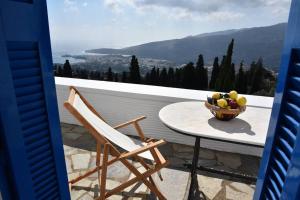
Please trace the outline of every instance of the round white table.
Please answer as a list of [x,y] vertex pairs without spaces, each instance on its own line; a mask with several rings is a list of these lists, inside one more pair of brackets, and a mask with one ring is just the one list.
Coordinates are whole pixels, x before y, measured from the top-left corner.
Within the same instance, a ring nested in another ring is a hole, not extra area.
[[189,199],[194,199],[196,190],[198,189],[197,176],[197,168],[202,170],[234,176],[241,178],[246,178],[253,179],[253,177],[249,177],[242,175],[211,169],[208,170],[204,167],[198,167],[198,161],[200,146],[200,139],[203,138],[212,140],[244,145],[263,148],[265,143],[267,131],[271,113],[271,109],[269,108],[247,107],[246,111],[233,120],[227,121],[221,121],[216,119],[204,105],[204,102],[197,101],[199,102],[183,102],[171,104],[166,106],[160,110],[159,115],[160,120],[169,128],[178,133],[190,136],[195,137],[194,153],[191,168],[191,180],[189,194]]

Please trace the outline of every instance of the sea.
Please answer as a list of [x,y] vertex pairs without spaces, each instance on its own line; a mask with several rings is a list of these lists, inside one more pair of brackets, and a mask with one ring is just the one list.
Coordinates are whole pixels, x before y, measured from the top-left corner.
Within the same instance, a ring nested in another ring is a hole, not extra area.
[[[84,59],[80,59],[68,56],[65,55],[100,55],[102,54],[88,53],[84,51],[75,51],[71,52],[59,51],[53,51],[52,54],[53,59],[53,63],[60,64],[64,64],[66,60],[70,60],[68,61],[72,64],[81,62],[85,62],[85,60]],[[104,53],[103,55],[105,55]]]

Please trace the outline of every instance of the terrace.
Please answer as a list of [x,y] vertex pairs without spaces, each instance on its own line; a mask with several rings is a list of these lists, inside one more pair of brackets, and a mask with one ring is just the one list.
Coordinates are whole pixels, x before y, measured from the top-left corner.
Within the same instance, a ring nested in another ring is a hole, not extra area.
[[[56,87],[67,168],[69,180],[84,173],[87,169],[95,165],[96,145],[92,138],[63,107],[63,103],[68,97],[68,86],[76,86],[82,93],[108,121],[112,126],[141,115],[148,116],[141,124],[146,136],[159,139],[164,138],[168,143],[160,148],[163,155],[170,161],[170,165],[161,171],[165,181],[161,182],[156,176],[156,181],[163,194],[169,199],[186,199],[190,182],[190,174],[186,164],[190,164],[192,159],[194,139],[174,132],[164,126],[158,117],[158,113],[161,108],[171,103],[183,101],[198,101],[202,104],[211,92],[141,85],[64,78],[56,78]],[[206,140],[202,140],[199,161],[200,165],[211,168],[257,177],[262,151],[262,148],[249,147],[242,145]],[[246,181],[241,178],[235,178],[229,175],[221,175],[204,171],[198,171],[198,178],[200,194],[198,199],[252,199],[255,188],[255,181]],[[92,199],[99,196],[99,184],[96,173],[72,186],[71,195],[72,199]],[[156,199],[143,183],[139,183],[128,188],[119,194],[108,199]],[[112,188],[134,176],[122,164],[118,163],[109,168],[108,175],[107,189]],[[249,107],[254,107],[269,115],[272,107],[273,97],[247,96]],[[133,137],[137,136],[133,128],[125,128],[121,131]],[[257,115],[258,121],[261,115]],[[267,127],[269,122],[265,121]]]

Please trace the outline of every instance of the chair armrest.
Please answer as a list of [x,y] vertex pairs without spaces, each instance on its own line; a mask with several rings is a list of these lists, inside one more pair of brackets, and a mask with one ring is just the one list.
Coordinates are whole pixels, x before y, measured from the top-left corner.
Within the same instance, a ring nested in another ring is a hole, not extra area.
[[148,144],[147,145],[133,151],[121,154],[120,158],[125,158],[137,155],[144,152],[159,146],[167,143],[166,142],[166,141],[162,139],[160,140],[159,141]]
[[112,128],[116,129],[119,129],[127,126],[142,120],[146,118],[146,116],[142,116],[137,118],[126,122],[118,125]]

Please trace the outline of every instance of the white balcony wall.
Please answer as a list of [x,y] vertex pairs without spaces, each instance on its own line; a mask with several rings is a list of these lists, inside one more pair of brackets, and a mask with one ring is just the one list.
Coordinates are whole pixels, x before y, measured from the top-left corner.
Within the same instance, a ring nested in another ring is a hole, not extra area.
[[[184,101],[198,101],[202,104],[211,93],[208,91],[201,91],[173,88],[132,84],[76,79],[55,77],[56,87],[59,108],[60,120],[65,123],[74,124],[79,124],[68,112],[62,105],[67,98],[69,93],[69,86],[75,86],[88,100],[102,116],[106,119],[109,124],[114,125],[124,122],[142,115],[148,116],[146,120],[141,121],[141,125],[147,136],[159,139],[163,138],[170,142],[190,145],[194,145],[194,138],[178,134],[164,126],[158,117],[159,110],[165,106],[172,103]],[[207,140],[202,139],[201,142],[201,147],[209,148],[211,149],[238,153],[252,155],[261,156],[262,148],[249,147],[233,144]],[[248,101],[248,106],[261,107],[271,109],[273,102],[273,98],[257,96],[245,95]],[[132,127],[122,129],[122,132],[129,135],[137,135]]]

